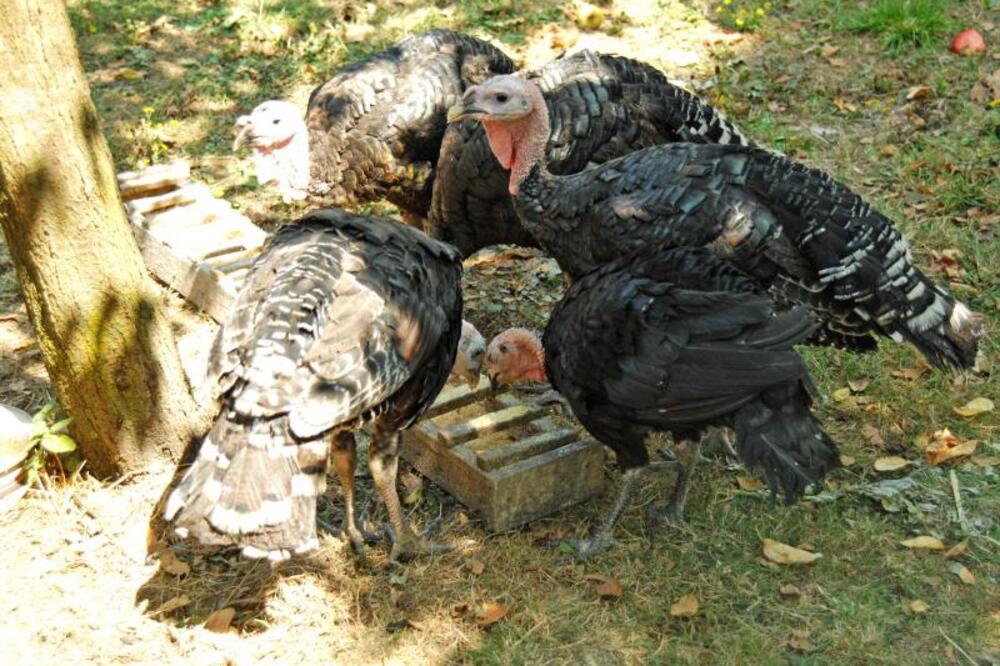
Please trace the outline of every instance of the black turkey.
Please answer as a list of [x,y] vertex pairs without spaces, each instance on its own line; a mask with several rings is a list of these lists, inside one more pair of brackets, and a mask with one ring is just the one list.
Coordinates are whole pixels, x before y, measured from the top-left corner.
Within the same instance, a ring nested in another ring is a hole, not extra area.
[[575,174],[560,176],[548,172],[544,159],[550,128],[547,105],[538,86],[521,77],[501,76],[466,91],[462,107],[452,110],[452,119],[477,118],[483,122],[492,151],[511,172],[508,187],[525,228],[570,276],[578,276],[631,250],[662,242],[672,246],[707,246],[767,288],[781,307],[800,302],[812,307],[822,325],[814,341],[867,350],[876,344],[873,333],[911,342],[937,367],[964,368],[974,365],[982,319],[929,280],[913,264],[908,245],[889,219],[874,210],[865,200],[824,173],[798,164],[783,156],[752,147],[682,143],[650,147]]
[[233,149],[245,144],[252,146],[257,178],[261,183],[276,181],[284,199],[310,198],[327,205],[349,205],[386,198],[412,217],[423,218],[429,209],[433,174],[445,129],[447,109],[459,100],[466,86],[515,69],[510,59],[499,49],[477,38],[446,30],[433,30],[407,37],[385,51],[348,66],[311,93],[305,119],[292,103],[274,100],[264,102],[236,122],[240,129]]
[[[345,531],[358,551],[363,552],[362,536],[355,524],[352,480],[356,462],[354,429],[373,421],[370,463],[372,477],[397,534],[392,558],[406,557],[431,546],[416,538],[402,516],[395,485],[400,430],[409,427],[434,400],[452,370],[462,329],[461,264],[456,250],[398,222],[331,209],[317,211],[282,229],[252,266],[231,315],[215,339],[208,369],[220,407],[214,424],[201,443],[196,459],[170,496],[164,514],[181,536],[193,536],[206,545],[239,545],[247,556],[281,559],[316,546],[316,498],[325,488],[328,447],[346,496]],[[478,377],[478,361],[466,363],[463,372]]]
[[[710,104],[670,83],[664,74],[648,64],[619,56],[583,51],[557,59],[524,75],[541,88],[549,111],[550,131],[545,156],[549,171],[558,174],[576,173],[591,164],[600,163],[652,145],[677,142],[712,143],[750,145],[751,141]],[[489,244],[508,243],[530,246],[536,244],[517,218],[507,188],[509,174],[494,157],[480,123],[469,121],[452,124],[445,134],[436,173],[430,214],[425,228],[434,237],[453,243],[466,256]]]
[[[776,315],[770,297],[732,266],[702,248],[667,248],[653,246],[606,264],[576,281],[553,311],[542,341],[526,329],[510,329],[493,339],[487,349],[483,368],[497,385],[522,380],[544,381],[546,377],[569,403],[576,417],[595,438],[614,450],[624,474],[622,488],[610,514],[590,541],[577,543],[579,557],[587,557],[608,547],[614,525],[636,489],[641,471],[674,463],[651,464],[644,441],[650,431],[670,432],[676,440],[697,441],[707,427],[729,426],[736,431],[736,449],[747,467],[764,471],[773,495],[780,490],[788,504],[839,463],[836,448],[809,409],[815,389],[800,356],[791,348],[809,337],[817,325],[811,312],[800,306]],[[672,521],[681,519],[690,470],[682,467],[672,500],[654,513],[659,520]]]

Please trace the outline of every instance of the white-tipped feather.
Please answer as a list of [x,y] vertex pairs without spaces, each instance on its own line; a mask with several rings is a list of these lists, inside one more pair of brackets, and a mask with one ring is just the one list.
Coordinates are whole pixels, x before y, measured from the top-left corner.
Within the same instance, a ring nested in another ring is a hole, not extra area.
[[309,474],[299,473],[292,476],[291,481],[291,493],[292,497],[316,497],[325,491],[325,478],[315,474]]

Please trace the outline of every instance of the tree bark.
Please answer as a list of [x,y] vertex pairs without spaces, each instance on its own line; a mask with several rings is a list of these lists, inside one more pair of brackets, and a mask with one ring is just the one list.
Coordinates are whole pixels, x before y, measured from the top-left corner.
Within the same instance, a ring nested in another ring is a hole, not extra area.
[[6,0],[0,28],[0,220],[21,289],[56,396],[73,421],[70,430],[93,473],[113,476],[147,465],[151,458],[177,458],[191,436],[192,417],[197,413],[161,303],[162,294],[147,274],[120,201],[112,159],[99,125],[63,0]]

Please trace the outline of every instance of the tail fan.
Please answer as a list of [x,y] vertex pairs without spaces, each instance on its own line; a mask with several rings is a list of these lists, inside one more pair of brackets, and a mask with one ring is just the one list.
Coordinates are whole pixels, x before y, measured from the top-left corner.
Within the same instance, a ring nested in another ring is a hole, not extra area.
[[286,416],[269,419],[246,419],[224,409],[202,442],[197,457],[167,501],[163,517],[174,522],[176,533],[183,538],[193,537],[205,545],[229,545],[241,547],[245,556],[281,560],[318,546],[315,517],[317,496],[325,490],[327,450],[326,440],[297,441],[291,434]]

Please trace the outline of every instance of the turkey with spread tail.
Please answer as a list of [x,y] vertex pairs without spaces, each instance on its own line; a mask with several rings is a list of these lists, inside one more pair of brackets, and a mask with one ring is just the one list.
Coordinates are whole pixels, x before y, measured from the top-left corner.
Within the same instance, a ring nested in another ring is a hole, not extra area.
[[780,308],[799,302],[812,308],[821,325],[812,341],[863,351],[877,345],[873,333],[911,342],[937,367],[953,369],[973,366],[982,330],[981,319],[942,287],[933,284],[913,263],[907,242],[889,220],[859,196],[824,173],[755,147],[683,143],[652,146],[568,176],[550,173],[544,159],[551,130],[545,98],[537,84],[518,76],[499,76],[466,91],[461,105],[449,111],[449,120],[478,119],[483,123],[490,146],[502,166],[510,169],[508,188],[523,226],[572,278],[636,249],[663,242],[670,246],[707,247],[748,274],[759,285],[768,289]]
[[608,548],[615,524],[636,490],[642,471],[663,467],[678,468],[678,482],[670,502],[652,513],[657,522],[681,520],[691,469],[676,462],[650,462],[644,439],[652,431],[670,432],[676,440],[697,441],[707,427],[728,426],[736,431],[736,451],[748,468],[763,471],[773,494],[780,492],[789,504],[839,463],[837,450],[810,409],[815,389],[804,362],[792,347],[810,337],[817,324],[810,310],[800,306],[776,315],[771,299],[736,269],[705,249],[653,247],[624,256],[577,279],[553,312],[542,339],[527,329],[509,329],[490,341],[482,367],[494,385],[549,379],[590,434],[613,450],[624,473],[621,490],[609,514],[591,539],[572,543],[582,559]]
[[346,67],[311,93],[304,120],[298,107],[282,100],[267,100],[237,121],[239,130],[233,149],[249,144],[259,183],[275,181],[285,200],[306,198],[325,205],[351,205],[386,198],[411,217],[424,218],[430,205],[433,175],[445,129],[447,109],[459,100],[466,87],[497,74],[514,72],[514,63],[501,51],[483,40],[447,30],[432,30],[407,37],[386,50]]
[[[427,238],[422,232],[393,220],[329,209],[315,211],[281,230],[254,262],[230,316],[217,335],[210,356],[209,377],[219,404],[215,422],[199,446],[195,459],[167,500],[163,515],[182,537],[190,536],[207,545],[241,546],[244,555],[278,560],[316,547],[316,501],[325,488],[328,450],[343,486],[346,502],[345,531],[360,554],[364,541],[354,518],[353,478],[356,461],[354,430],[370,422],[374,428],[369,453],[370,471],[396,534],[391,557],[400,559],[439,547],[416,536],[404,520],[395,486],[400,431],[412,425],[431,404],[453,370],[462,330],[461,262],[455,248]],[[478,375],[482,344],[463,345],[478,357],[462,361],[458,372],[469,381]]]
[[[628,58],[585,50],[559,58],[523,75],[538,85],[544,96],[550,121],[550,134],[544,155],[550,172],[566,175],[652,145],[676,142],[711,143],[750,145],[751,141],[719,111],[696,96],[670,83],[664,74],[648,64]],[[430,213],[425,228],[431,236],[453,243],[466,256],[490,244],[507,243],[529,246],[537,244],[517,218],[507,187],[509,174],[493,155],[481,124],[471,121],[452,124],[445,133],[436,172]]]

